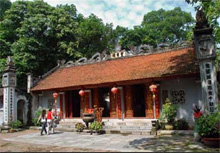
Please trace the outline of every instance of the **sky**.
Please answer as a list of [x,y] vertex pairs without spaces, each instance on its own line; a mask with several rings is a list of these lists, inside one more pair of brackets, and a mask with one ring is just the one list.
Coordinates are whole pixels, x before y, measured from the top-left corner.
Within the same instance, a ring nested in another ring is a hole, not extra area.
[[[104,23],[113,23],[114,27],[118,25],[125,27],[128,27],[129,29],[133,28],[133,26],[142,24],[141,23],[144,15],[153,10],[157,10],[161,8],[165,10],[170,10],[176,7],[180,7],[183,11],[190,12],[194,18],[195,16],[195,12],[193,7],[185,2],[185,0],[43,0],[52,6],[56,6],[58,4],[73,4],[76,6],[78,13],[80,13],[87,17],[92,13],[102,19]],[[10,0],[13,2],[16,0]]]

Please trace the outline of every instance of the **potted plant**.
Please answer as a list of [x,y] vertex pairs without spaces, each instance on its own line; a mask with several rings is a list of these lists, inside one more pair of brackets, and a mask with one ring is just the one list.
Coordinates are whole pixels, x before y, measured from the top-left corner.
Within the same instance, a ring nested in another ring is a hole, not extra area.
[[173,128],[173,123],[177,114],[177,109],[178,109],[177,105],[171,103],[169,99],[167,98],[164,105],[163,104],[162,112],[160,117],[160,121],[163,123],[165,123],[165,129],[168,130],[172,130]]
[[16,129],[23,126],[24,125],[20,122],[22,121],[17,120],[15,121],[13,121],[10,126],[11,126],[10,132],[13,133],[11,132],[15,132],[15,128]]
[[94,132],[92,131],[96,131],[97,134],[101,134],[101,130],[103,129],[103,126],[102,122],[99,122],[95,121],[91,123],[89,127],[90,131],[91,129],[91,134]]
[[79,132],[83,132],[83,131],[85,127],[85,125],[79,122],[75,124],[76,131]]
[[197,124],[197,128],[198,132],[202,139],[202,140],[204,143],[206,145],[214,147],[220,147],[220,112],[218,111],[214,112],[216,113],[204,115],[199,118],[198,117]]

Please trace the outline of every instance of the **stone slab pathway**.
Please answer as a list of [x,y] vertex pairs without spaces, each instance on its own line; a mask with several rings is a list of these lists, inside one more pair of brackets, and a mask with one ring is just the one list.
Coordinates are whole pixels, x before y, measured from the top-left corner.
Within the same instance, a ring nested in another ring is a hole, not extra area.
[[154,151],[167,152],[197,152],[197,151],[202,152],[220,152],[219,148],[211,148],[207,147],[200,143],[194,141],[192,136],[164,136],[156,137],[152,136],[136,135],[130,135],[110,134],[96,135],[84,134],[80,134],[73,132],[58,132],[49,136],[45,135],[41,137],[39,133],[31,133],[14,137],[6,138],[5,141],[27,143],[52,146],[61,147],[65,147],[78,148],[96,150],[110,151],[133,152],[150,152]]

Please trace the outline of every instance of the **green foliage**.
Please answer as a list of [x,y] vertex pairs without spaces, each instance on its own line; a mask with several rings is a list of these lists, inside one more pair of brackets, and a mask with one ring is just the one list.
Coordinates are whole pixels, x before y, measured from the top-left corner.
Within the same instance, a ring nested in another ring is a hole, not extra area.
[[42,113],[42,109],[43,110],[40,106],[36,112],[35,110],[35,115],[33,119],[32,118],[32,123],[36,126],[41,126],[41,122],[37,122],[39,118]]
[[17,120],[15,121],[13,121],[10,126],[11,126],[12,129],[16,129],[23,126],[24,125],[20,122],[22,121]]
[[96,121],[95,121],[91,123],[89,127],[90,130],[93,130],[98,131],[103,129],[103,127],[102,123],[100,123]]
[[175,120],[173,124],[174,126],[174,130],[188,130],[189,129],[189,125],[187,121],[183,118],[184,119],[180,119],[176,121]]
[[80,123],[76,123],[75,128],[78,130],[76,131],[82,132],[84,130],[85,126],[84,124],[79,122]]
[[19,81],[17,86],[21,88],[26,88],[26,73],[31,72],[35,78],[44,74],[57,65],[57,60],[76,60],[83,56],[90,57],[96,52],[101,52],[105,49],[111,50],[114,46],[114,44],[112,24],[104,24],[101,19],[100,19],[93,14],[86,18],[81,14],[77,14],[76,6],[72,5],[58,5],[57,7],[53,7],[41,0],[34,1],[19,1],[13,2],[11,8],[6,11],[4,15],[4,19],[0,23],[0,60],[6,59],[9,55],[14,57]]
[[215,113],[202,116],[196,121],[198,132],[201,136],[202,137],[208,137],[212,138],[215,137],[219,137],[220,133],[220,126],[219,128],[220,122],[220,112],[219,111],[215,112]]
[[183,11],[178,7],[177,7],[172,10],[164,11],[166,10],[161,9],[157,11],[153,11],[148,13],[149,14],[144,15],[144,18],[142,22],[143,32],[144,38],[143,36],[144,43],[150,44],[154,46],[155,46],[160,43],[168,43],[166,42],[174,43],[178,42],[182,40],[187,40],[187,35],[190,31],[194,23],[194,19],[192,18],[191,14]]
[[164,121],[168,123],[173,123],[177,114],[178,107],[177,106],[177,105],[171,103],[169,99],[167,98],[165,102],[165,103],[162,108],[162,112],[160,116],[160,119],[163,123]]
[[83,56],[91,57],[94,53],[98,52],[102,52],[108,45],[108,43],[110,39],[108,35],[110,35],[112,30],[112,25],[107,25],[105,26],[101,19],[100,19],[96,16],[93,14],[92,14],[87,18],[82,19],[77,30],[78,39],[78,43],[79,43],[78,49]]
[[0,21],[3,19],[5,11],[9,9],[11,7],[11,3],[10,0],[0,0]]

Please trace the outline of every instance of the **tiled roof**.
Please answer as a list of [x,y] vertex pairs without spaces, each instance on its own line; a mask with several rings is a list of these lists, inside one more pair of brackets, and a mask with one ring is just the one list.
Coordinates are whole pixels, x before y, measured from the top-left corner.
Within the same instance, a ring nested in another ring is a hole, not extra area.
[[111,60],[78,66],[76,66],[65,68],[60,68],[44,79],[37,84],[31,91],[50,90],[63,88],[80,87],[85,87],[88,85],[97,85],[101,84],[118,82],[135,80],[151,78],[157,78],[170,76],[183,75],[195,74],[199,73],[198,63],[195,56],[195,52],[194,48],[187,48],[171,51],[163,52],[146,55],[135,56],[131,57]]

